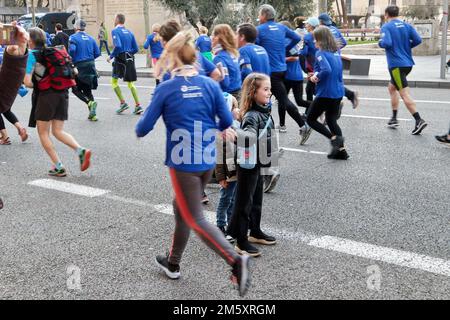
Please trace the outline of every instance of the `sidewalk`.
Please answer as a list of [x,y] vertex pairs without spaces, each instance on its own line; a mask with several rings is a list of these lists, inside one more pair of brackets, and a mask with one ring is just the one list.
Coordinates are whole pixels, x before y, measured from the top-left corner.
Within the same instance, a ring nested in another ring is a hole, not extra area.
[[[410,87],[433,88],[446,88],[450,89],[450,73],[447,73],[447,79],[444,80],[439,78],[440,74],[440,56],[417,56],[413,59],[417,62],[408,78]],[[351,76],[344,73],[345,85],[387,86],[390,79],[385,55],[366,55],[363,57],[369,57],[371,61],[370,71],[368,76]],[[144,54],[138,54],[136,57],[136,63],[138,78],[150,78],[154,77],[152,68],[146,68],[146,59]],[[107,55],[103,54],[96,62],[97,68],[101,76],[112,76],[112,65],[106,62]]]

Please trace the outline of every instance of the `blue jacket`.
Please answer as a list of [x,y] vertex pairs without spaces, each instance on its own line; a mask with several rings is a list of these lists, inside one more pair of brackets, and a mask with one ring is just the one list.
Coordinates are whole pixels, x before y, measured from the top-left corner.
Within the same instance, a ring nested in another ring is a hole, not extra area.
[[385,49],[389,68],[402,67],[410,67],[415,64],[412,55],[412,49],[422,43],[422,40],[420,36],[414,28],[414,27],[397,19],[394,19],[382,26],[381,31],[381,37],[379,41],[379,46]]
[[[271,72],[283,72],[287,70],[286,61],[286,52],[293,48],[297,43],[301,41],[301,37],[294,31],[283,25],[272,20],[257,26],[258,36],[255,43],[265,48],[269,56]],[[290,43],[286,47],[285,42],[286,38],[291,39]]]
[[144,44],[144,49],[148,49],[150,47],[151,54],[152,58],[159,59],[163,51],[163,46],[161,42],[162,41],[154,41],[155,35],[155,33],[152,34],[148,36],[146,41]]
[[114,47],[114,49],[110,56],[111,60],[120,54],[126,52],[133,54],[137,53],[139,49],[133,33],[122,26],[118,26],[112,30],[112,36]]
[[[191,77],[176,76],[172,79],[162,83],[155,89],[151,103],[138,123],[135,130],[138,137],[143,137],[153,129],[158,119],[162,114],[166,127],[166,165],[177,170],[187,172],[197,172],[210,170],[214,168],[216,163],[216,129],[222,131],[232,125],[233,119],[219,85],[213,80],[204,76],[198,75]],[[216,116],[220,120],[216,123]]]
[[306,67],[309,72],[312,72],[314,67],[316,56],[317,49],[314,42],[314,37],[312,33],[307,33],[304,37],[303,43],[304,41],[304,43],[303,47],[300,52],[300,55],[304,56],[306,59]]
[[201,53],[206,52],[211,52],[212,50],[212,43],[210,38],[206,35],[200,35],[196,41],[195,44]]
[[241,77],[240,69],[239,67],[238,58],[233,57],[230,53],[224,50],[219,50],[212,61],[217,67],[220,62],[224,68],[225,74],[224,79],[220,83],[221,88],[225,92],[231,93],[241,89],[242,82]]
[[[295,60],[297,61],[286,62],[287,66],[287,68],[285,78],[286,80],[297,81],[303,81],[303,72],[302,72],[299,59]],[[300,51],[295,47],[290,50],[290,51],[286,53],[286,57],[290,57],[294,56],[298,58]],[[287,44],[289,40],[287,38]]]
[[266,50],[262,47],[251,43],[249,43],[239,49],[240,56],[239,59],[239,63],[241,71],[241,75],[242,81],[252,72],[256,72],[268,75],[269,77],[271,72],[270,67],[269,57]]
[[72,58],[74,63],[86,61],[92,61],[101,56],[100,50],[94,38],[90,36],[86,33],[81,31],[70,36],[69,41],[69,53]]
[[333,35],[335,39],[336,39],[340,49],[344,48],[347,44],[347,42],[337,27],[330,25],[331,26],[327,26]]
[[318,50],[316,54],[316,62],[315,66],[314,71],[319,79],[319,81],[316,86],[316,97],[323,98],[329,98],[338,99],[344,97],[344,91],[342,61],[339,52],[331,53],[333,52]]
[[[197,58],[197,62],[196,66],[200,75],[208,76],[209,77],[212,72],[216,69],[216,66],[202,55],[197,52],[196,56]],[[162,81],[166,81],[171,79],[171,73],[167,73],[163,76]]]

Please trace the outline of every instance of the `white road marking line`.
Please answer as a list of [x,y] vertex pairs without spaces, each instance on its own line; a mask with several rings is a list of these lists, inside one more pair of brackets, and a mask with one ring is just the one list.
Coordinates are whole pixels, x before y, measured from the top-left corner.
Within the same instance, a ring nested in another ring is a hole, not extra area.
[[[96,101],[97,100],[110,100],[113,98],[99,97],[94,97]],[[78,99],[76,96],[72,95],[68,96],[73,99],[76,99],[74,98]]]
[[400,250],[374,245],[350,240],[331,236],[323,236],[309,242],[308,245],[319,248],[335,251],[368,259],[375,260],[413,269],[417,269],[432,273],[450,277],[450,261]]
[[[153,86],[140,86],[136,85],[136,88],[147,89],[153,89],[157,87]],[[99,84],[99,86],[104,86],[111,87],[111,84]],[[128,88],[128,86],[126,85],[119,85],[119,87],[124,88]]]
[[[328,250],[372,260],[380,261],[397,266],[420,270],[439,275],[450,277],[450,261],[442,259],[406,251],[351,240],[327,235],[323,236],[299,232],[293,232],[266,227],[264,229],[279,236],[284,239],[300,241],[305,244],[316,248]],[[30,185],[74,194],[91,198],[102,196],[107,199],[118,201],[139,206],[154,207],[155,211],[168,215],[173,215],[173,207],[169,204],[165,204],[153,205],[143,201],[125,198],[108,194],[111,191],[48,179],[42,179],[33,181],[28,183]],[[214,224],[216,215],[215,212],[205,210],[204,213],[207,220]]]
[[[450,102],[448,101],[441,101],[423,100],[415,100],[416,103],[422,103],[439,104],[450,104]],[[386,101],[390,102],[390,99],[388,98],[367,98],[362,97],[358,98],[361,100],[376,101]]]
[[29,185],[36,186],[48,189],[55,190],[67,193],[75,194],[80,196],[91,197],[89,198],[98,197],[104,195],[111,191],[107,190],[99,189],[81,185],[64,182],[54,180],[50,179],[39,179],[41,180],[36,180],[28,183]]
[[[342,114],[341,117],[356,118],[370,119],[385,120],[389,120],[392,118],[386,117],[369,116],[357,115],[350,115]],[[405,119],[399,118],[396,120],[403,121],[413,121],[413,119]]]
[[311,151],[300,149],[292,148],[281,147],[283,150],[287,151],[303,153],[308,153],[322,155],[326,155],[329,153],[316,151]]

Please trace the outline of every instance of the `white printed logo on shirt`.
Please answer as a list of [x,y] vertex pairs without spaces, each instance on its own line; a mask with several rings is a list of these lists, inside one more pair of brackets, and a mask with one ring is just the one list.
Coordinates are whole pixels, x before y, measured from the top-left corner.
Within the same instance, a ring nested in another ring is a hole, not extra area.
[[184,85],[180,87],[180,91],[184,93],[183,94],[182,97],[185,99],[194,98],[203,97],[203,95],[201,91],[201,88],[197,86],[188,86]]

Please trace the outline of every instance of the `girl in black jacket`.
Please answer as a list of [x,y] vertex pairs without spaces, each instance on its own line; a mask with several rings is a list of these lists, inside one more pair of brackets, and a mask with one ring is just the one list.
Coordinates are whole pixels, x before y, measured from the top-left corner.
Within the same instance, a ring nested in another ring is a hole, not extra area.
[[[260,227],[263,196],[263,177],[260,171],[265,167],[270,167],[274,154],[271,150],[278,150],[275,145],[270,143],[273,132],[275,133],[273,122],[270,112],[271,86],[269,76],[252,72],[245,80],[243,84],[240,109],[241,121],[241,128],[237,130],[238,142],[238,147],[245,144],[239,142],[247,141],[251,145],[257,143],[257,160],[254,168],[250,169],[237,165],[237,175],[238,179],[234,211],[229,227],[228,234],[237,240],[236,249],[239,254],[247,254],[254,257],[261,255],[260,251],[250,243],[255,243],[267,245],[274,245],[277,239],[264,233]],[[250,228],[250,236],[247,235]],[[265,133],[259,138],[261,133]]]

